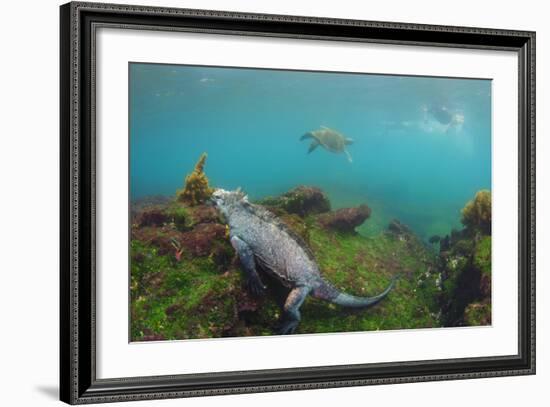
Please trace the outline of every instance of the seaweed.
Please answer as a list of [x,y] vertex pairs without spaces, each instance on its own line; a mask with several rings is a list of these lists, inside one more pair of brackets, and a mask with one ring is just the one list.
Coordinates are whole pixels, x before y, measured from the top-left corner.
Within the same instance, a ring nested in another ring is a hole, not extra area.
[[441,268],[443,277],[443,289],[441,295],[441,305],[444,318],[443,322],[445,326],[476,325],[485,325],[490,323],[491,317],[491,196],[489,191],[481,190],[476,194],[474,199],[468,202],[462,210],[462,222],[466,228],[462,230],[452,230],[451,235],[444,238],[440,247]]
[[491,192],[487,190],[479,190],[472,201],[471,199],[464,207],[461,212],[462,214],[462,222],[470,233],[480,233],[484,235],[490,235],[491,231]]
[[177,200],[191,206],[195,206],[206,202],[211,195],[213,191],[209,186],[209,182],[204,172],[204,168],[207,154],[203,153],[199,159],[192,173],[188,174],[185,179],[184,188],[177,192]]

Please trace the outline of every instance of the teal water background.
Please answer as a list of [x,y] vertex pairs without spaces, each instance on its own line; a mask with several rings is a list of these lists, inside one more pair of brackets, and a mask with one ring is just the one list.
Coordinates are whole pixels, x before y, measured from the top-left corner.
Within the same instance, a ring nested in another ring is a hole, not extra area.
[[[132,200],[152,195],[173,195],[204,151],[208,154],[205,171],[212,185],[226,189],[243,188],[252,199],[279,194],[301,184],[318,186],[328,194],[334,208],[345,207],[366,203],[373,209],[372,216],[360,229],[365,234],[379,233],[393,217],[405,222],[424,238],[434,234],[445,234],[460,226],[460,209],[479,189],[491,189],[491,80],[247,69],[131,63],[129,80],[130,138],[130,194]],[[334,154],[320,148],[308,155],[309,140],[299,141],[303,134],[323,125],[335,129],[355,141],[347,148],[354,160],[350,164],[344,154]],[[442,122],[436,111],[451,112],[457,119],[450,125]]]

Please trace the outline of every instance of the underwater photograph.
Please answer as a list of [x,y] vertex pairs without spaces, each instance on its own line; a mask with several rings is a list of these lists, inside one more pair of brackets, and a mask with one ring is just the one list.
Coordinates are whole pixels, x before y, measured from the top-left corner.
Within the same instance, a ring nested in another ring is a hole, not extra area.
[[315,334],[491,325],[491,214],[492,84],[490,79],[480,79],[142,63],[129,63],[129,252],[130,342],[299,334]]

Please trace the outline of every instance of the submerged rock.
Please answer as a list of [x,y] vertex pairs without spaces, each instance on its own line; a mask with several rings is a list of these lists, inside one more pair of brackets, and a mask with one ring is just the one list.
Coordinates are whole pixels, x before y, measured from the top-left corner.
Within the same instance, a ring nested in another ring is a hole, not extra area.
[[484,303],[472,303],[467,306],[464,312],[464,320],[465,324],[470,326],[491,325],[491,305],[489,301]]
[[136,214],[134,223],[137,223],[140,227],[155,226],[161,226],[169,221],[169,217],[165,212],[162,206],[157,205],[146,208],[137,214]]
[[487,190],[479,190],[476,194],[473,200],[469,201],[462,210],[462,222],[470,232],[480,232],[483,234],[491,234],[491,192]]
[[199,205],[189,209],[189,216],[191,220],[192,224],[211,223],[219,223],[220,219],[219,215],[217,211],[214,207],[205,205]]
[[168,226],[164,226],[162,227],[147,227],[133,228],[131,234],[132,240],[138,241],[156,248],[159,255],[175,255],[177,250],[173,242],[179,242],[182,233]]
[[452,230],[451,234],[442,239],[440,247],[440,259],[442,276],[444,276],[443,291],[441,297],[445,326],[470,325],[485,325],[491,323],[491,193],[487,190],[482,190],[477,192],[474,198],[465,205],[461,212],[464,229],[460,230]]
[[269,197],[258,201],[258,203],[267,207],[275,209],[275,213],[279,209],[289,214],[296,214],[302,217],[313,214],[318,214],[330,211],[330,202],[322,190],[316,187],[308,186],[299,186],[277,197]]
[[430,244],[435,244],[440,242],[441,241],[441,237],[438,235],[432,235],[428,240]]
[[151,195],[140,198],[131,201],[130,209],[131,211],[132,217],[150,207],[157,206],[163,207],[167,205],[173,198],[168,196],[162,195]]
[[[256,298],[247,292],[238,260],[228,238],[228,229],[214,209],[202,204],[192,205],[172,200],[144,217],[143,225],[134,223],[131,232],[131,340],[150,340],[272,335],[275,321],[282,315],[280,298],[286,299],[288,289],[263,272],[261,278],[267,288],[264,296]],[[325,278],[342,291],[361,296],[372,295],[385,287],[392,276],[399,273],[403,275],[388,301],[366,313],[345,309],[311,298],[304,303],[302,320],[299,333],[341,332],[432,327],[440,325],[436,273],[426,273],[436,267],[434,253],[426,249],[419,239],[411,238],[406,246],[385,232],[375,237],[366,237],[352,231],[371,216],[367,205],[330,212],[330,203],[323,191],[314,187],[300,186],[278,197],[266,199],[262,203],[273,212],[309,246]],[[484,262],[486,256],[479,256],[480,264]],[[416,282],[426,274],[421,285]]]
[[413,233],[409,227],[398,220],[397,219],[393,219],[389,224],[387,228],[388,232],[398,237],[408,237],[408,236],[413,234]]
[[371,209],[366,205],[360,205],[359,207],[353,208],[345,208],[323,214],[318,217],[318,221],[323,227],[341,232],[351,233],[355,233],[355,228],[361,225],[366,219],[370,217]]
[[212,223],[202,223],[197,225],[190,231],[181,234],[179,240],[181,245],[184,250],[184,254],[201,257],[210,255],[217,241],[224,240],[228,241],[227,230],[224,225]]
[[[177,261],[181,261],[181,256],[199,257],[212,255],[219,263],[228,264],[228,258],[232,258],[233,253],[229,243],[226,226],[220,223],[216,211],[211,212],[211,208],[204,207],[189,215],[183,210],[175,211],[172,207],[162,210],[146,211],[138,215],[138,221],[132,228],[131,234],[132,240],[138,241],[156,248],[159,255],[174,255]],[[198,220],[202,223],[193,223]],[[176,217],[174,213],[181,214]],[[185,217],[180,213],[186,213]]]

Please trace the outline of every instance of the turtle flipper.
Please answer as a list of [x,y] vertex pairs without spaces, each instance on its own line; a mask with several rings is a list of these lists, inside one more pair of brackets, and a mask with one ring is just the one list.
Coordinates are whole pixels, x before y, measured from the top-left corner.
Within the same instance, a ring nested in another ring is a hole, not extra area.
[[316,140],[316,139],[312,141],[308,150],[308,154],[315,150],[319,145],[320,144],[318,140]]
[[300,141],[302,141],[306,139],[313,138],[315,137],[313,136],[312,132],[309,132],[305,133],[305,134],[301,136]]
[[352,163],[353,161],[353,160],[349,152],[345,149],[343,150],[347,157],[349,162]]

